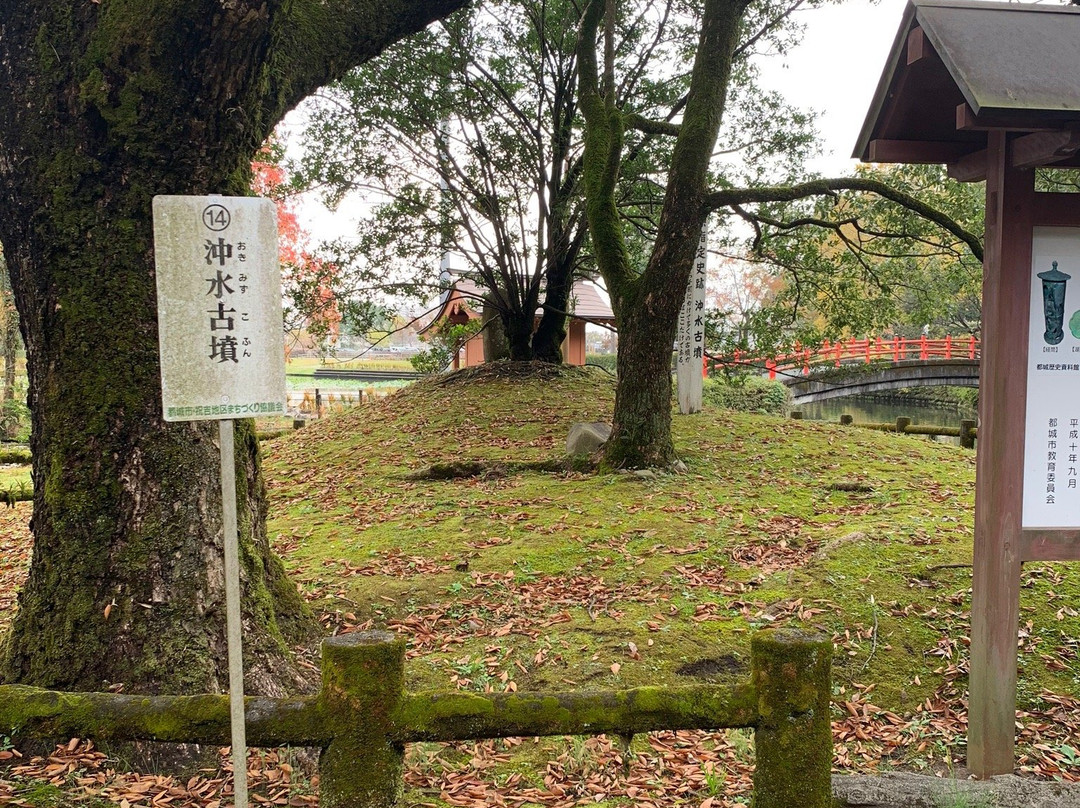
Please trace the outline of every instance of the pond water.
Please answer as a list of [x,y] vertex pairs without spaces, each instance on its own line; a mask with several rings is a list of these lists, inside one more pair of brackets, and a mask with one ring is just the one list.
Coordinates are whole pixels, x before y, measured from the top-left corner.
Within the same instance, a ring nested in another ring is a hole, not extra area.
[[[794,408],[801,410],[805,419],[838,422],[842,414],[850,414],[855,424],[893,422],[900,416],[910,417],[913,424],[958,427],[962,419],[975,419],[975,413],[970,410],[936,404],[930,404],[908,401],[849,398],[839,398],[820,402],[800,405]],[[938,440],[959,443],[958,439],[938,437]]]

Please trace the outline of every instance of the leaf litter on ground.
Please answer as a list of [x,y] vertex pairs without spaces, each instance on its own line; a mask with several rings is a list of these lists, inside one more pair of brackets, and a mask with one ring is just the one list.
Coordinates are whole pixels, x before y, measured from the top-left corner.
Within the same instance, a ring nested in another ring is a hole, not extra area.
[[[610,419],[612,386],[602,374],[567,368],[538,380],[482,370],[412,387],[386,400],[326,420],[266,446],[275,546],[329,634],[383,627],[408,637],[409,686],[487,691],[625,687],[686,681],[684,670],[720,683],[746,677],[748,634],[762,627],[791,624],[818,630],[834,640],[834,764],[839,771],[875,771],[895,767],[963,775],[974,455],[916,438],[717,411],[674,420],[675,437],[690,472],[638,480],[628,475],[521,469],[520,464],[557,458],[571,422]],[[617,803],[722,808],[746,804],[753,762],[752,735],[735,731],[656,733],[632,739],[522,739],[409,747],[406,805],[568,805]],[[1018,769],[1032,776],[1075,780],[1079,775],[1080,706],[1075,695],[1080,579],[1067,564],[1026,568],[1021,658]],[[0,761],[0,799],[15,799],[28,778],[60,780],[67,795],[92,770],[97,797],[129,806],[159,804],[216,806],[231,787],[227,765],[189,783],[142,786],[157,797],[134,801],[124,776],[90,760],[62,773],[52,758]],[[9,619],[30,552],[24,505],[19,519],[0,523],[0,620]],[[428,481],[414,476],[436,463],[506,463],[513,473]],[[289,800],[314,801],[314,784],[291,785]],[[280,786],[255,798],[283,805]]]

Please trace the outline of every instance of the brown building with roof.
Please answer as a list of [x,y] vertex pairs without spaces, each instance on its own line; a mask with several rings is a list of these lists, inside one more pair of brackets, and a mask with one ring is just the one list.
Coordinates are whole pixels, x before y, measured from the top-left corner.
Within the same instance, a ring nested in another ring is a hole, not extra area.
[[[584,365],[586,360],[585,329],[587,322],[602,325],[614,326],[614,316],[611,308],[595,285],[587,281],[576,281],[571,297],[571,316],[567,325],[568,335],[562,346],[564,363],[572,365]],[[446,293],[432,322],[425,330],[446,319],[455,323],[464,323],[481,317],[480,310],[485,290],[470,279],[459,276]],[[478,334],[466,342],[454,360],[454,369],[458,369],[483,364],[485,360],[483,334]],[[542,313],[539,309],[536,314],[537,324]]]

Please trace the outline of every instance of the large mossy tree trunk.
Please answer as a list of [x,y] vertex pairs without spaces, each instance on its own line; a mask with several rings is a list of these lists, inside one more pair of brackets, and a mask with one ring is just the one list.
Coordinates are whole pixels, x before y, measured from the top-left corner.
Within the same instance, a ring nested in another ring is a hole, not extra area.
[[510,358],[510,349],[498,304],[490,293],[485,298],[482,308],[481,316],[484,353],[484,362],[492,362],[506,360]]
[[0,395],[0,438],[10,441],[17,439],[20,426],[19,406],[15,403],[16,389],[16,367],[19,344],[19,325],[5,260],[0,252],[0,317],[2,321],[2,356],[4,366],[2,388]]
[[[151,212],[154,194],[245,194],[254,152],[284,113],[311,91],[458,4],[457,0],[358,2],[354,0],[239,1],[226,4],[204,0],[28,0],[0,7],[0,191],[0,231],[27,352],[34,463],[33,553],[30,574],[0,660],[0,679],[57,688],[98,689],[117,682],[136,692],[221,690],[225,685],[224,606],[217,431],[214,424],[166,424],[161,417]],[[236,454],[241,540],[245,650],[248,692],[279,693],[297,684],[288,643],[315,626],[266,541],[264,487],[252,424],[240,423]]]
[[[611,294],[619,334],[618,365],[619,374],[611,437],[604,448],[604,466],[630,468],[668,465],[677,458],[671,436],[671,355],[678,317],[693,264],[695,251],[708,210],[705,204],[707,172],[723,116],[734,51],[737,47],[742,16],[750,0],[705,0],[699,38],[681,125],[647,121],[618,109],[615,102],[613,2],[590,0],[583,19],[579,48],[581,110],[585,122],[584,177],[587,216],[597,263]],[[652,134],[675,136],[663,208],[649,260],[643,273],[633,273],[616,205],[616,193],[626,128],[631,126]],[[598,42],[605,43],[603,64],[597,57]]]
[[[526,300],[526,306],[518,307],[508,311],[504,310],[502,318],[503,331],[509,347],[509,360],[515,362],[528,362],[533,361],[532,337],[535,315],[531,314]],[[531,311],[535,311],[535,296]]]
[[604,447],[604,464],[611,468],[638,468],[670,466],[677,458],[671,435],[671,403],[672,399],[671,348],[676,332],[676,322],[655,304],[662,303],[663,298],[656,296],[650,300],[622,306],[623,315],[618,321],[620,335],[617,356],[617,376],[615,414],[611,435]]
[[576,269],[588,229],[583,211],[576,208],[572,198],[577,195],[580,176],[579,163],[569,168],[568,154],[570,150],[572,116],[564,112],[560,134],[553,145],[553,168],[548,179],[548,195],[551,201],[547,216],[547,227],[549,234],[544,270],[545,288],[542,315],[532,338],[533,353],[538,361],[560,365],[565,359],[561,349],[568,335],[567,325],[573,304],[572,297]]

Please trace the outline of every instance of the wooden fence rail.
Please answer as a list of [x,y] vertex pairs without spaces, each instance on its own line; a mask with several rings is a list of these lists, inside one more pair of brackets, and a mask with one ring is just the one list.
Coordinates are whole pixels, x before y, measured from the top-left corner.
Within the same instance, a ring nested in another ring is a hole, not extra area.
[[[759,632],[751,640],[751,681],[733,686],[642,687],[628,690],[527,693],[405,692],[405,640],[389,632],[367,632],[343,635],[323,641],[322,686],[319,695],[283,699],[245,698],[247,737],[252,746],[304,745],[320,747],[320,808],[390,808],[401,796],[405,742],[611,733],[627,736],[646,731],[751,727],[755,729],[754,808],[826,808],[831,805],[830,772],[832,757],[830,706],[832,642],[794,630],[778,629]],[[103,693],[69,693],[8,684],[0,687],[0,729],[17,737],[135,740],[227,744],[230,740],[228,695],[144,696]]]
[[[855,423],[851,414],[842,414],[839,419],[840,424],[881,431],[918,435],[950,437],[959,438],[960,447],[974,449],[978,433],[977,422],[973,419],[961,419],[958,427],[950,427],[938,425],[923,425],[913,424],[911,418],[906,416],[898,416],[895,422],[887,422],[877,423],[871,422]],[[790,414],[791,419],[803,420],[803,413],[799,410],[793,410]]]

